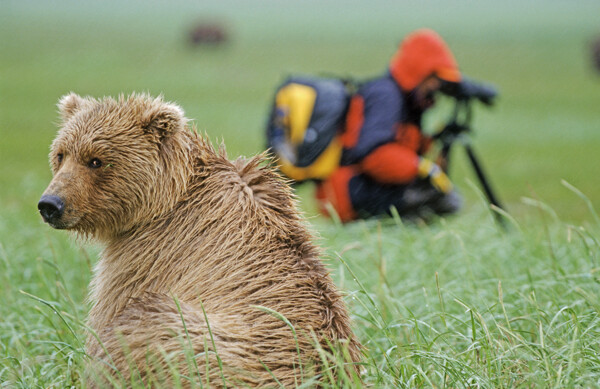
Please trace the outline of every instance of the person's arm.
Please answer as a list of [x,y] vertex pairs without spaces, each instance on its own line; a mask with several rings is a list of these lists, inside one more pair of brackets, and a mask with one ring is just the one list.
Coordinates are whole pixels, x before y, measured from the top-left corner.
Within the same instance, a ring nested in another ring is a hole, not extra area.
[[386,184],[407,184],[417,178],[427,180],[438,191],[444,193],[448,193],[453,189],[453,185],[448,177],[439,166],[428,159],[421,157],[411,149],[396,143],[390,143],[379,147],[366,157],[360,164],[361,171],[379,182]]
[[414,151],[409,148],[397,143],[388,143],[377,148],[364,158],[360,164],[361,171],[379,182],[387,184],[404,184],[408,183],[416,178],[418,173],[419,157]]

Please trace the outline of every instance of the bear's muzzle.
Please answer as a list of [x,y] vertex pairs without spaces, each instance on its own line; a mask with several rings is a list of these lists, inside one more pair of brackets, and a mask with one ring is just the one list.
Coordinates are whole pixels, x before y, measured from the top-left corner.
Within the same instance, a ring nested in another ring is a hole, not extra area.
[[47,223],[56,228],[60,224],[58,223],[64,212],[65,205],[61,198],[57,196],[53,195],[43,195],[40,200],[38,204],[38,208],[43,219]]

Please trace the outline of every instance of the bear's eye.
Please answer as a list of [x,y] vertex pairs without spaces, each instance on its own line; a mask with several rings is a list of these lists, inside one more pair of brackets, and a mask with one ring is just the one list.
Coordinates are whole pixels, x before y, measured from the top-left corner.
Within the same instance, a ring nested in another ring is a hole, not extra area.
[[58,153],[60,154],[57,154],[57,162],[60,164],[62,162],[63,158],[63,154],[62,153]]
[[94,168],[94,169],[98,168],[102,166],[102,162],[97,158],[94,158],[89,161],[88,165],[90,168]]

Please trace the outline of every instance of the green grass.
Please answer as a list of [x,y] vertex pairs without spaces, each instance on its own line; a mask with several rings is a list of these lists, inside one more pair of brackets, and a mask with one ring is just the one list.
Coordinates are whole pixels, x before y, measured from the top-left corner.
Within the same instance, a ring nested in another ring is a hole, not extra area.
[[[315,216],[310,185],[299,188],[302,205],[328,254],[328,262],[338,285],[346,291],[356,331],[366,348],[364,381],[377,387],[594,387],[600,383],[599,302],[600,221],[592,209],[600,209],[597,151],[600,147],[600,76],[592,70],[587,50],[590,39],[600,33],[598,1],[548,1],[468,2],[433,0],[419,3],[376,1],[286,2],[229,0],[212,4],[197,2],[2,2],[0,26],[0,387],[79,387],[85,360],[83,348],[87,285],[100,248],[76,243],[61,232],[51,230],[40,221],[35,204],[50,179],[46,153],[56,130],[56,101],[68,91],[98,96],[146,90],[180,103],[202,132],[225,141],[231,156],[259,153],[264,145],[263,129],[274,87],[288,73],[330,73],[368,77],[381,73],[402,36],[416,27],[434,26],[450,44],[464,72],[476,78],[497,84],[501,94],[497,107],[476,109],[474,144],[501,199],[507,206],[511,228],[506,234],[496,226],[481,197],[469,165],[457,149],[451,175],[466,199],[466,209],[458,216],[426,226],[405,225],[393,219],[341,226]],[[195,21],[209,18],[221,20],[230,28],[232,40],[221,48],[191,48],[186,41],[186,31]],[[435,128],[448,112],[442,107],[428,116],[427,125]]]
[[[367,348],[364,381],[378,387],[592,387],[600,381],[600,296],[598,223],[583,227],[561,223],[541,205],[533,206],[540,218],[531,225],[512,224],[509,232],[503,231],[481,205],[462,217],[428,226],[403,225],[400,220],[367,221],[342,227],[322,220],[313,221],[321,236],[321,244],[328,248],[329,263],[339,286],[347,292],[356,332]],[[85,360],[81,343],[85,332],[82,322],[86,309],[82,301],[91,271],[86,254],[74,246],[65,245],[62,235],[53,232],[33,238],[24,230],[13,231],[12,218],[0,226],[1,236],[24,235],[19,241],[3,242],[2,265],[3,300],[0,333],[2,348],[0,379],[11,387],[60,387],[79,384]],[[573,193],[573,202],[581,200]]]

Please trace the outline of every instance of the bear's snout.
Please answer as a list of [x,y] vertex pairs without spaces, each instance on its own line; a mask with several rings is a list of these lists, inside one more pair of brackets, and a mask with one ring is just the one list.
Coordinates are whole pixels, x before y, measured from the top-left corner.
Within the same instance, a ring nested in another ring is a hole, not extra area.
[[40,200],[38,204],[38,208],[42,217],[43,217],[44,221],[54,226],[63,214],[64,210],[64,202],[58,196],[52,195],[43,195]]

